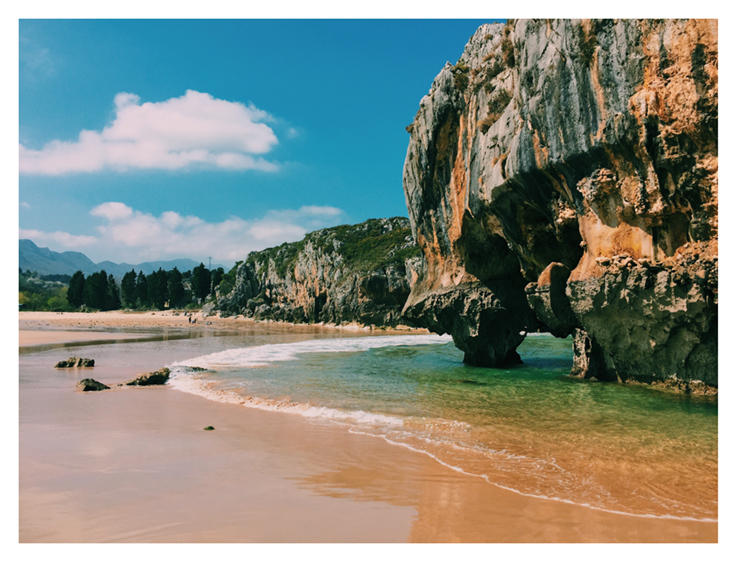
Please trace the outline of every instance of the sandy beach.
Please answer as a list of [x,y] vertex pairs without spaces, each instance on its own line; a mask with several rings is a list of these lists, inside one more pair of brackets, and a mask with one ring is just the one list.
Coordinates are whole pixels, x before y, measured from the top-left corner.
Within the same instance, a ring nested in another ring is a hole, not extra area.
[[[348,324],[339,326],[327,324],[297,324],[273,321],[256,321],[240,316],[223,317],[204,315],[198,311],[189,312],[181,311],[147,311],[143,312],[111,311],[89,313],[71,312],[21,311],[19,315],[19,325],[21,330],[57,330],[66,329],[99,330],[109,329],[120,330],[131,329],[144,330],[148,328],[174,328],[190,330],[236,330],[240,331],[263,330],[264,326],[271,331],[286,331],[292,333],[356,333],[363,335],[371,333],[382,334],[430,333],[425,329],[402,326],[395,328],[372,327],[355,324]],[[35,345],[21,340],[21,345]],[[194,323],[189,321],[190,315]]]
[[[311,421],[287,413],[259,411],[179,392],[171,387],[121,388],[99,393],[78,393],[73,388],[78,379],[91,376],[108,384],[122,382],[138,372],[153,369],[191,353],[184,340],[152,342],[118,341],[120,333],[95,334],[94,345],[84,345],[90,333],[78,330],[80,347],[71,348],[74,354],[99,358],[99,368],[58,372],[52,367],[54,360],[73,353],[54,348],[20,354],[20,542],[514,542],[592,542],[631,541],[638,542],[717,541],[717,524],[618,515],[560,502],[527,497],[495,487],[482,480],[454,471],[429,457],[373,437],[352,433],[337,425]],[[158,314],[133,315],[118,313],[87,314],[21,313],[21,346],[55,342],[63,330],[66,343],[78,329],[157,330],[179,326],[180,317]],[[289,331],[288,327],[215,319],[218,328]],[[116,343],[100,342],[107,336]],[[202,431],[211,424],[215,431]]]

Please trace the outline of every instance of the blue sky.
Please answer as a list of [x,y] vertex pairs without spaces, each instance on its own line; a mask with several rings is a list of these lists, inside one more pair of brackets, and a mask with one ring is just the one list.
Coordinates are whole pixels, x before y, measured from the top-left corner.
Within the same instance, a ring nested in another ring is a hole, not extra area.
[[300,238],[305,231],[336,224],[358,222],[371,217],[407,215],[400,176],[409,136],[405,129],[445,61],[456,62],[468,38],[484,20],[367,20],[351,21],[187,20],[57,21],[23,20],[20,24],[20,234],[54,250],[79,249],[95,260],[138,261],[179,257],[203,258],[210,255],[224,264],[244,257],[249,251]]

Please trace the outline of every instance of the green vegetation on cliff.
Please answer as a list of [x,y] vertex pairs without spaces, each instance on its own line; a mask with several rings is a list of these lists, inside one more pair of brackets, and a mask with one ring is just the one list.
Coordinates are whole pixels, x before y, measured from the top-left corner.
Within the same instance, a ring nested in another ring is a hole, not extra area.
[[243,314],[248,317],[296,322],[327,322],[332,323],[357,322],[385,326],[400,323],[402,309],[410,290],[410,284],[423,266],[423,259],[414,241],[408,219],[401,217],[372,219],[356,225],[342,225],[308,233],[303,239],[249,254],[244,263],[237,265],[223,279],[210,308],[228,314]]
[[[253,265],[259,264],[260,268],[256,267],[257,273],[262,274],[264,265],[271,261],[278,277],[283,277],[289,272],[293,273],[298,257],[309,243],[317,253],[336,252],[342,256],[346,268],[352,272],[363,273],[386,267],[401,265],[408,259],[421,256],[420,250],[413,242],[408,220],[396,217],[389,219],[372,219],[357,225],[342,225],[315,231],[307,234],[301,241],[284,243],[278,246],[249,254],[246,262]],[[393,227],[387,230],[386,221]]]

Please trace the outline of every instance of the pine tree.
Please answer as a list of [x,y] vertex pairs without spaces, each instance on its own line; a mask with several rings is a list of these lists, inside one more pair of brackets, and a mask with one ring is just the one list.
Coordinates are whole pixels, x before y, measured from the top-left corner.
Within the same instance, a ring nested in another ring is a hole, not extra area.
[[171,307],[181,307],[184,303],[184,288],[182,280],[182,275],[175,266],[168,274],[168,291],[169,303]]
[[137,277],[136,282],[136,296],[137,306],[140,308],[146,308],[150,303],[148,297],[148,288],[147,279],[144,273],[140,271]]
[[75,307],[80,307],[84,301],[83,297],[84,293],[85,277],[82,271],[76,271],[69,282],[69,288],[67,294],[67,299],[70,304]]
[[156,308],[163,309],[168,298],[167,277],[166,272],[159,268],[159,270],[150,274],[147,278],[148,290],[148,299],[150,304]]
[[108,280],[106,271],[102,271],[94,273],[85,281],[83,294],[84,298],[84,304],[90,308],[100,310],[104,310],[108,299]]
[[206,298],[210,291],[210,271],[205,267],[203,263],[201,263],[192,270],[192,289],[194,297],[200,300]]
[[104,310],[116,310],[120,308],[120,296],[118,287],[116,282],[112,274],[109,274],[107,280],[107,291]]
[[137,299],[136,290],[136,274],[134,270],[132,270],[124,275],[121,281],[121,300],[124,307],[131,308],[135,308]]

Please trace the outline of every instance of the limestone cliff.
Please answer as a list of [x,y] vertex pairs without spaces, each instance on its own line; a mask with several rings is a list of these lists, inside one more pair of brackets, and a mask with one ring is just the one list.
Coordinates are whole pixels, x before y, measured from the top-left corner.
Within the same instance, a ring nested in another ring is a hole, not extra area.
[[451,334],[468,362],[493,366],[517,360],[516,349],[526,331],[544,327],[560,337],[575,334],[575,374],[607,380],[668,381],[678,385],[717,384],[717,135],[718,115],[717,22],[706,20],[525,20],[480,26],[455,65],[447,63],[434,80],[413,121],[404,168],[404,187],[412,230],[426,260],[426,270],[411,291],[404,313],[416,324]]
[[402,322],[401,312],[413,282],[423,270],[423,261],[412,237],[407,218],[396,217],[389,219],[373,219],[357,225],[347,225],[324,229],[307,234],[303,240],[252,253],[236,268],[234,283],[221,285],[213,308],[225,314],[242,314],[251,318],[310,323],[321,322],[337,324],[355,322],[368,325],[392,326]]

